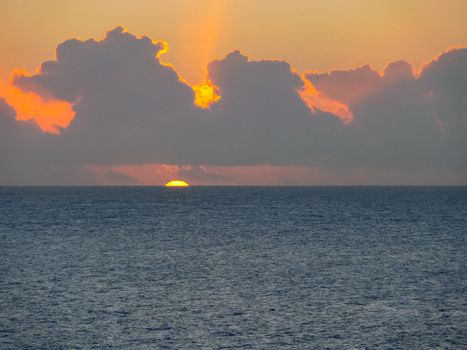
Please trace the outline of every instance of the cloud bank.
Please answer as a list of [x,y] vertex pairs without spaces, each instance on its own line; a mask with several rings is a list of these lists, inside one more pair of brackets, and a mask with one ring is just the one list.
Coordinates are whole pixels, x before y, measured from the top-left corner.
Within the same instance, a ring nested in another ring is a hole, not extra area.
[[[211,62],[207,68],[207,81],[221,97],[202,107],[195,104],[195,90],[177,74],[176,69],[161,60],[167,44],[144,37],[138,38],[117,27],[99,41],[69,40],[57,46],[56,60],[44,62],[36,75],[16,75],[12,82],[25,92],[35,93],[45,99],[66,101],[72,104],[75,116],[69,126],[57,135],[43,133],[32,123],[15,122],[13,109],[0,99],[0,183],[94,183],[98,175],[116,183],[133,183],[136,177],[127,169],[145,164],[162,164],[178,166],[178,175],[196,178],[201,183],[228,183],[233,177],[209,169],[252,167],[307,167],[318,170],[321,175],[364,171],[367,179],[382,173],[406,174],[408,184],[414,182],[407,177],[414,173],[441,174],[440,183],[467,183],[467,137],[467,49],[463,48],[448,51],[430,62],[417,75],[409,63],[402,61],[390,63],[381,74],[368,66],[354,69],[301,75],[286,62],[274,60],[252,61],[237,50],[222,59]],[[295,183],[292,179],[279,183]]]

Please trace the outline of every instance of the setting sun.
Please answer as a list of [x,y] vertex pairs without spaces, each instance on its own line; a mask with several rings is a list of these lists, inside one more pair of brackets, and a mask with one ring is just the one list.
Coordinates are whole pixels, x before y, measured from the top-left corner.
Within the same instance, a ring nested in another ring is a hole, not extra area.
[[189,187],[189,184],[187,182],[180,180],[174,180],[165,184],[165,187]]

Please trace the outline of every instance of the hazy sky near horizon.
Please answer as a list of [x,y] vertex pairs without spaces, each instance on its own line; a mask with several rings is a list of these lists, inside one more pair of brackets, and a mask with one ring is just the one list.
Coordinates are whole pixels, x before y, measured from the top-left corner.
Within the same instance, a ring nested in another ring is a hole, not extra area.
[[0,184],[160,184],[180,176],[195,184],[467,184],[467,103],[467,21],[467,0],[437,0],[350,1],[180,0],[176,1],[142,0],[61,1],[0,0]]

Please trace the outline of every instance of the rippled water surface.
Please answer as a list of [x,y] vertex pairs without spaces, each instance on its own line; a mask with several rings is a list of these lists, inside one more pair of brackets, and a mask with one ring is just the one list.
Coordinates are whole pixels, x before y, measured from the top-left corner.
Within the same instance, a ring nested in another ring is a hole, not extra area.
[[0,188],[0,348],[60,349],[81,348],[161,349],[355,349],[465,349],[467,342],[467,188],[196,188],[176,189],[154,188]]

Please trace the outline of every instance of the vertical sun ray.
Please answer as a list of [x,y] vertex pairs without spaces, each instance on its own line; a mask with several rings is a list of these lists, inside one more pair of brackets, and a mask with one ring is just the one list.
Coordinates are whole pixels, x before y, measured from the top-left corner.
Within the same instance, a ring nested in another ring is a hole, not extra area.
[[180,32],[179,34],[180,42],[179,46],[183,46],[189,52],[191,58],[186,67],[188,79],[192,84],[201,83],[200,80],[204,78],[204,73],[208,64],[213,58],[215,48],[219,41],[221,34],[225,29],[226,19],[226,9],[227,3],[223,1],[213,0],[206,0],[193,3],[187,7],[186,11],[190,11],[194,12],[190,19],[186,17],[179,19],[180,23],[179,28]]

